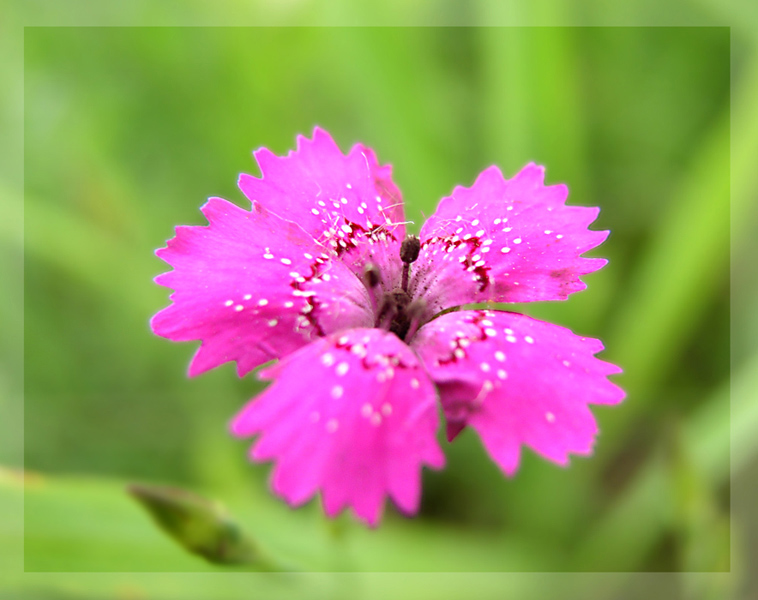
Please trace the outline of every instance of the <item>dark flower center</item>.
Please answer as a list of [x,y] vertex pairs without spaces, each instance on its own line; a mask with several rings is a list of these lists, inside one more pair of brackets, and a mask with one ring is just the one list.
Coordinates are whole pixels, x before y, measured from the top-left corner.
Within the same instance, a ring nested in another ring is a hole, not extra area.
[[[403,266],[401,286],[383,294],[376,300],[376,327],[390,331],[405,341],[409,341],[418,329],[424,315],[426,303],[420,299],[414,300],[408,291],[410,265],[417,260],[421,247],[419,238],[414,235],[408,235],[401,244],[400,255]],[[372,295],[379,285],[381,278],[376,266],[370,264],[365,270],[365,282]]]

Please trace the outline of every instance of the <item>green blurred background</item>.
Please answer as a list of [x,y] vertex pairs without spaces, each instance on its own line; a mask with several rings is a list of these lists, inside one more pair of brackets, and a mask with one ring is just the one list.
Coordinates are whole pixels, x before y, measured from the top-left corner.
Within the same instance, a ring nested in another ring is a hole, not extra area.
[[[188,554],[163,535],[122,489],[127,482],[169,483],[218,499],[269,553],[305,571],[438,571],[541,572],[730,571],[747,561],[730,536],[730,310],[748,324],[733,337],[732,468],[756,463],[758,416],[752,402],[758,371],[750,340],[757,330],[755,285],[739,279],[741,302],[730,302],[730,144],[731,140],[732,250],[755,244],[743,224],[755,195],[753,136],[757,129],[758,70],[748,43],[731,39],[729,28],[455,28],[37,28],[25,30],[25,378],[25,477],[10,449],[21,433],[9,431],[0,442],[12,469],[0,472],[0,489],[10,495],[25,487],[25,570],[104,572],[93,588],[70,582],[56,591],[39,591],[32,579],[18,580],[9,590],[35,590],[44,597],[165,598],[244,597],[246,588],[228,577],[209,591],[175,578],[148,586],[106,572],[224,571]],[[547,166],[547,182],[569,184],[570,203],[602,207],[595,228],[611,229],[610,239],[591,255],[610,258],[608,267],[586,278],[590,288],[565,302],[523,306],[519,309],[605,341],[604,358],[625,368],[617,382],[629,392],[624,405],[594,409],[602,430],[592,459],[578,458],[565,470],[526,452],[518,475],[504,479],[471,431],[446,444],[447,469],[425,473],[422,512],[407,520],[388,507],[382,527],[368,531],[347,515],[332,523],[323,518],[317,501],[294,512],[270,495],[266,482],[270,466],[247,463],[247,445],[227,435],[228,420],[261,387],[251,376],[239,381],[231,364],[190,381],[185,375],[194,344],[172,344],[149,333],[148,317],[167,304],[168,291],[150,281],[167,267],[153,255],[179,224],[205,224],[197,208],[212,194],[246,206],[235,180],[240,172],[258,174],[250,152],[261,145],[283,154],[317,123],[330,131],[344,151],[359,140],[375,149],[382,163],[391,163],[415,229],[456,184],[468,185],[491,163],[511,175],[531,159]],[[373,597],[370,576],[338,584],[326,575],[260,582],[260,597]],[[443,583],[411,594],[407,597],[446,597]],[[543,585],[514,591],[521,598],[546,591]]]

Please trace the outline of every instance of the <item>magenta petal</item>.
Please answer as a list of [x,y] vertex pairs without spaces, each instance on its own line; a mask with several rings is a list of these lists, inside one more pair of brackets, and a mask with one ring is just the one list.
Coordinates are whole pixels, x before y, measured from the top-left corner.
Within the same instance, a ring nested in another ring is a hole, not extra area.
[[528,164],[512,179],[506,181],[497,167],[491,167],[482,172],[471,188],[455,187],[452,196],[443,199],[437,210],[427,221],[421,230],[422,252],[415,266],[411,288],[414,293],[425,297],[435,312],[449,307],[482,301],[523,302],[565,299],[569,294],[586,288],[579,276],[595,271],[607,263],[604,259],[579,257],[585,252],[602,243],[608,235],[608,231],[592,231],[587,228],[597,217],[598,209],[564,205],[569,191],[565,185],[544,186],[544,167]]
[[330,248],[359,276],[363,274],[367,261],[377,265],[385,288],[394,286],[393,276],[400,272],[399,247],[405,235],[403,206],[400,192],[391,180],[391,166],[379,166],[374,151],[358,143],[347,155],[343,155],[330,135],[320,128],[315,128],[312,140],[300,135],[297,139],[297,150],[279,158],[265,148],[254,152],[263,176],[259,179],[246,174],[240,175],[239,186],[246,196],[284,219],[297,223],[315,239]]
[[176,290],[171,296],[173,304],[156,314],[151,322],[154,333],[176,341],[201,340],[202,344],[190,366],[190,375],[196,375],[227,361],[236,361],[240,376],[266,361],[288,354],[320,336],[345,327],[372,325],[373,321],[365,288],[332,251],[321,246],[294,224],[283,220],[255,204],[250,213],[220,198],[211,198],[201,209],[209,222],[208,226],[178,227],[174,238],[156,254],[175,269],[157,277],[155,282]]
[[518,468],[521,444],[526,445],[546,458],[562,465],[568,464],[569,453],[590,454],[597,430],[596,422],[587,404],[616,404],[624,398],[624,392],[607,379],[608,375],[621,372],[618,367],[593,357],[604,347],[598,340],[577,336],[568,329],[514,313],[499,311],[464,311],[446,314],[425,325],[418,333],[412,344],[424,362],[430,375],[438,386],[449,432],[455,434],[468,424],[477,431],[491,456],[509,476]]
[[320,489],[327,514],[333,516],[349,505],[359,518],[372,525],[378,524],[386,493],[406,513],[415,513],[419,506],[421,466],[441,467],[445,461],[434,437],[438,424],[434,387],[415,354],[393,334],[376,329],[354,329],[325,337],[301,349],[261,373],[263,377],[276,380],[267,390],[243,408],[232,423],[232,432],[240,437],[260,434],[250,455],[256,461],[275,460],[271,487],[293,506],[304,502]]

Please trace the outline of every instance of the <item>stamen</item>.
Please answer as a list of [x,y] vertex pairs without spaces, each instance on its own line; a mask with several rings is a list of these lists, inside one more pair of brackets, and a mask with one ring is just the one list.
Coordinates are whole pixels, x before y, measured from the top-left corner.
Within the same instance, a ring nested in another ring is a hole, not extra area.
[[381,305],[378,311],[376,311],[377,317],[375,327],[387,331],[391,330],[391,326],[397,314],[397,307],[393,298],[392,295],[384,295]]
[[416,261],[419,255],[421,245],[418,236],[412,235],[407,235],[401,245],[400,254],[401,261],[403,262],[402,280],[401,285],[402,289],[407,292],[408,288],[410,268],[410,264]]
[[418,330],[422,323],[422,319],[424,315],[426,307],[426,302],[422,299],[416,299],[408,306],[407,311],[410,321],[409,327],[403,339],[406,343],[410,343],[413,337]]
[[367,290],[374,314],[378,314],[378,300],[377,296],[381,280],[379,269],[376,265],[369,263],[364,267],[364,282]]
[[380,277],[378,268],[372,264],[367,264],[364,271],[365,277],[365,281],[367,288],[372,289],[378,286],[380,282]]

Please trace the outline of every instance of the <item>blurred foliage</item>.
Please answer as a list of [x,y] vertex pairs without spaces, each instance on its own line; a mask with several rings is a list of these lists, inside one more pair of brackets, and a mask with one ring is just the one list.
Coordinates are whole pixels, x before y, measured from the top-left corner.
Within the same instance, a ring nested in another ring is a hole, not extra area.
[[[747,324],[731,341],[735,374],[731,469],[746,467],[756,458],[758,414],[752,401],[758,374],[749,339],[758,335],[758,288],[748,279],[729,279],[731,165],[732,247],[738,262],[756,245],[746,226],[755,202],[758,122],[758,68],[750,28],[682,28],[459,28],[38,28],[25,30],[24,206],[25,232],[25,467],[32,472],[0,471],[0,514],[9,515],[25,496],[25,567],[36,574],[8,579],[6,593],[32,598],[248,598],[250,580],[121,576],[115,571],[200,572],[228,571],[185,553],[158,531],[123,489],[128,480],[181,486],[221,500],[272,557],[306,571],[440,571],[405,589],[375,573],[338,580],[325,574],[255,575],[260,597],[472,597],[464,581],[443,571],[524,572],[483,578],[479,597],[566,597],[589,598],[580,574],[574,591],[538,571],[729,571],[747,560],[731,549],[729,413],[730,310]],[[589,289],[566,302],[517,307],[606,342],[604,357],[626,369],[618,381],[630,394],[619,408],[595,408],[601,430],[594,458],[576,459],[565,471],[527,452],[517,476],[504,479],[470,431],[445,448],[449,464],[444,471],[425,473],[422,514],[410,521],[389,509],[381,528],[367,531],[347,515],[327,522],[316,500],[294,512],[270,495],[266,480],[270,466],[248,464],[245,446],[225,432],[230,416],[261,387],[252,377],[238,380],[230,364],[191,381],[185,375],[193,344],[176,345],[151,335],[146,320],[167,303],[168,291],[150,281],[166,267],[153,254],[180,224],[204,224],[198,208],[211,195],[245,204],[235,182],[239,172],[258,173],[249,151],[262,145],[282,154],[317,123],[331,132],[344,150],[359,140],[375,149],[381,162],[390,162],[416,228],[456,184],[470,185],[480,171],[494,162],[510,175],[531,159],[546,165],[548,183],[567,182],[571,203],[602,207],[595,229],[611,229],[611,238],[593,255],[609,257],[610,265],[587,278]],[[546,0],[510,14],[496,2],[478,2],[460,12],[521,19],[538,13],[558,21],[570,11]],[[731,590],[718,578],[707,587],[687,578],[667,597],[722,598]],[[628,8],[588,1],[571,5],[590,21],[621,23]],[[700,0],[689,14],[748,20],[752,9]],[[619,597],[628,577],[611,573],[601,581],[598,597]],[[101,571],[84,585],[72,573],[47,590],[50,572]],[[6,225],[0,229],[3,246],[18,254],[21,242]],[[5,464],[21,466],[9,450],[18,433],[0,437]],[[0,533],[18,541],[21,527],[0,518]],[[429,2],[408,3],[408,14],[422,14]],[[317,13],[317,3],[302,2],[303,14]],[[11,297],[0,306],[5,317],[14,310]],[[21,196],[8,180],[0,191]],[[651,20],[668,17],[657,7]]]
[[255,544],[232,518],[224,507],[199,495],[180,488],[154,485],[132,484],[127,487],[127,492],[144,507],[153,518],[157,525],[189,551],[202,557],[212,563],[225,564],[244,564],[258,567],[265,571],[282,570],[265,558]]

